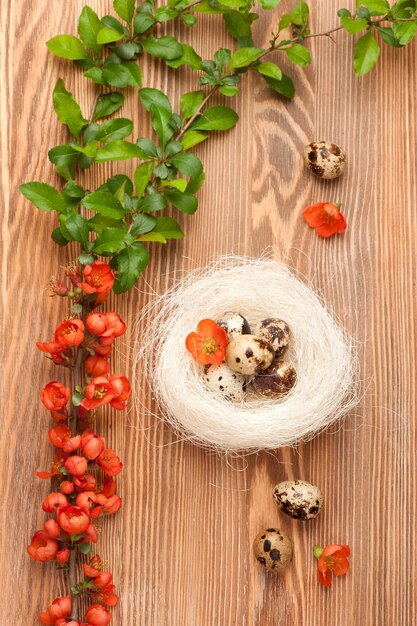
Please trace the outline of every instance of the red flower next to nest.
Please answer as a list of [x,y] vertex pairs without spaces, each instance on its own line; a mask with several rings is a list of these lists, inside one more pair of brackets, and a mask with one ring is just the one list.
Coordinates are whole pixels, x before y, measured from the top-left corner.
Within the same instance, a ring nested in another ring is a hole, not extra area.
[[47,409],[51,411],[56,411],[65,407],[70,397],[70,388],[66,387],[62,384],[56,381],[51,381],[42,389],[41,394],[41,400]]
[[348,558],[350,555],[350,551],[349,547],[345,545],[329,544],[324,549],[316,545],[313,550],[314,555],[318,560],[318,579],[320,584],[324,586],[331,586],[331,572],[336,576],[341,576],[346,574],[349,568],[349,563]]
[[306,208],[303,213],[304,220],[307,222],[310,227],[315,229],[316,233],[321,237],[326,238],[331,236],[337,233],[340,234],[344,232],[347,226],[345,218],[339,210],[340,205],[326,202],[318,202]]
[[205,319],[200,321],[197,327],[197,332],[193,332],[188,335],[186,339],[186,348],[197,362],[204,365],[213,364],[219,364],[223,361],[225,354],[225,349],[228,343],[228,339],[225,330],[218,325],[212,319]]
[[80,282],[79,285],[85,293],[89,294],[106,292],[112,289],[114,282],[114,273],[106,262],[96,261],[91,265],[86,265],[83,271],[85,282]]

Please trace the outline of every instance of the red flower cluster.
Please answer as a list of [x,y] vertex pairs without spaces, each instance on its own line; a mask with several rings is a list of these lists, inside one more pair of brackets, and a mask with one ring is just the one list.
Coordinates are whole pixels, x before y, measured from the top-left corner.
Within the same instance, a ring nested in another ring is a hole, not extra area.
[[[50,355],[54,363],[71,369],[76,368],[78,380],[84,364],[87,376],[84,385],[68,386],[53,379],[41,390],[41,399],[55,423],[48,431],[49,440],[55,448],[55,458],[49,471],[36,473],[41,479],[56,477],[59,487],[43,499],[42,508],[49,517],[41,529],[36,531],[27,550],[30,557],[37,562],[54,561],[60,569],[72,571],[70,565],[76,551],[88,554],[91,550],[91,544],[97,542],[99,517],[116,513],[122,505],[122,500],[116,493],[115,477],[122,471],[122,462],[113,449],[107,447],[105,438],[90,428],[95,409],[106,404],[118,410],[124,410],[131,392],[129,380],[122,373],[111,374],[108,360],[114,340],[126,333],[126,325],[116,312],[100,313],[91,310],[105,301],[114,282],[114,273],[106,263],[96,261],[85,267],[82,274],[78,266],[72,265],[65,271],[72,285],[72,291],[57,279],[50,280],[50,288],[53,294],[71,299],[75,305],[73,312],[80,313],[80,317],[73,315],[58,324],[49,343],[36,343],[40,350]],[[87,579],[75,585],[72,580],[71,595],[56,598],[45,612],[40,613],[41,623],[51,626],[107,626],[110,622],[110,613],[106,606],[115,606],[118,601],[111,573],[105,570],[100,558],[96,556],[83,568]],[[83,622],[78,617],[73,598],[74,593],[87,593],[93,602],[87,609]],[[72,410],[67,408],[71,400]]]

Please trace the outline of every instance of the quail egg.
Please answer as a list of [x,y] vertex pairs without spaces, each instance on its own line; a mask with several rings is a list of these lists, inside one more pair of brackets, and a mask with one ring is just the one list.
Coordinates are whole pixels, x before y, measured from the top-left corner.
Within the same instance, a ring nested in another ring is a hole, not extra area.
[[244,334],[251,334],[251,330],[248,322],[240,313],[232,311],[228,311],[215,321],[220,326],[226,331],[229,341],[235,337]]
[[260,531],[254,540],[253,547],[256,558],[266,569],[275,571],[281,573],[286,569],[292,560],[293,552],[292,543],[289,537],[279,529],[271,528]]
[[258,394],[268,398],[276,398],[284,395],[289,392],[291,388],[295,385],[297,377],[295,368],[283,360],[274,360],[272,364],[265,370],[257,374],[251,382],[252,389]]
[[319,488],[303,480],[297,480],[295,481],[285,481],[278,484],[274,487],[273,497],[281,511],[292,518],[304,521],[317,517],[323,505],[323,496]]
[[262,320],[255,328],[255,335],[263,339],[272,345],[275,351],[275,357],[281,357],[289,346],[290,329],[287,323],[283,320],[272,318]]
[[226,364],[234,371],[246,375],[252,375],[269,367],[274,357],[274,351],[271,345],[262,339],[258,337],[248,334],[244,334],[236,337],[231,340],[226,349]]
[[204,371],[204,378],[207,388],[214,392],[218,392],[227,399],[235,402],[239,402],[244,398],[246,387],[246,377],[231,370],[224,362],[219,365],[207,365]]
[[331,142],[325,141],[313,142],[307,145],[304,150],[304,160],[305,164],[317,177],[325,179],[333,179],[339,177],[344,171],[346,163],[346,156],[343,150],[337,145]]

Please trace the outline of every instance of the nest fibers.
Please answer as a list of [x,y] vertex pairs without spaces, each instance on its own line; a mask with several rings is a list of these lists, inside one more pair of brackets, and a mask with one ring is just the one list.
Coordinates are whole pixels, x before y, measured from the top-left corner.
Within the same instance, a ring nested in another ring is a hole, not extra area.
[[[355,388],[356,359],[344,332],[327,311],[316,294],[292,274],[286,266],[271,260],[253,260],[225,257],[202,269],[193,272],[146,308],[139,321],[146,321],[146,332],[138,341],[140,347],[134,369],[143,368],[148,382],[165,420],[186,439],[197,444],[227,452],[250,452],[262,449],[273,449],[305,440],[332,424],[358,403]],[[261,319],[273,317],[283,319],[289,324],[292,334],[290,347],[285,357],[297,370],[297,383],[287,395],[277,400],[250,396],[236,405],[206,388],[200,367],[185,349],[185,338],[203,318],[215,319],[230,309],[241,313],[253,327]],[[143,398],[143,388],[134,396]]]

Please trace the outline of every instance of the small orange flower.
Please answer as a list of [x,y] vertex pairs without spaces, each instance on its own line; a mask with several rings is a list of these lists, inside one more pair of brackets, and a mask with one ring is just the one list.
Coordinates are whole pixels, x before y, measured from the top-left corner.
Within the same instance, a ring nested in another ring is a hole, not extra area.
[[96,461],[101,468],[107,476],[116,476],[122,471],[123,465],[113,449],[105,449],[99,456]]
[[90,520],[87,513],[79,507],[70,505],[68,505],[59,510],[58,515],[58,522],[62,529],[70,535],[82,534],[86,531],[90,524]]
[[64,465],[66,471],[74,476],[84,476],[88,468],[88,464],[87,459],[81,456],[76,455],[72,455],[65,460]]
[[84,331],[84,323],[79,319],[74,319],[70,320],[66,320],[60,323],[57,327],[54,334],[54,340],[62,346],[61,350],[68,347],[79,346],[83,341],[85,336]]
[[85,616],[85,620],[92,626],[109,626],[111,619],[110,612],[105,609],[101,604],[96,603],[88,607]]
[[331,586],[331,572],[336,576],[342,576],[346,574],[349,568],[349,563],[348,558],[350,555],[350,548],[346,545],[329,544],[324,549],[316,545],[313,550],[314,555],[318,560],[318,580],[321,585],[326,586]]
[[84,431],[81,437],[81,449],[83,454],[87,459],[92,460],[96,459],[99,455],[105,448],[106,445],[105,438],[96,434],[91,429],[87,429],[89,430]]
[[131,393],[131,389],[130,384],[128,380],[124,375],[120,374],[114,374],[109,378],[109,382],[112,384],[115,396],[110,403],[113,408],[119,410],[124,410],[127,405],[127,401],[129,398]]
[[108,403],[112,401],[115,395],[114,389],[112,383],[109,382],[107,378],[101,376],[93,379],[85,389],[85,398],[81,401],[81,406],[88,410],[91,410]]
[[106,262],[96,261],[91,265],[86,265],[83,271],[85,282],[80,282],[79,285],[85,293],[89,294],[106,292],[112,289],[114,282],[114,273]]
[[223,361],[225,354],[225,349],[228,343],[226,331],[210,319],[205,319],[200,321],[197,327],[197,332],[193,332],[188,335],[186,339],[186,348],[197,362],[204,365],[213,364],[219,364]]
[[56,598],[48,608],[47,612],[40,613],[39,617],[42,623],[46,625],[54,625],[58,619],[62,619],[67,617],[71,615],[72,607],[72,598],[69,594],[68,596],[60,597]]
[[37,531],[33,536],[30,545],[27,550],[30,557],[34,560],[42,562],[53,560],[58,551],[59,547],[57,541],[49,536],[45,531]]
[[319,202],[307,207],[304,211],[303,214],[304,219],[310,227],[315,229],[316,233],[321,237],[326,238],[338,233],[339,234],[343,233],[347,227],[346,221],[339,209],[341,205],[325,202]]
[[65,407],[70,397],[70,388],[66,387],[62,384],[56,381],[51,381],[42,389],[41,394],[41,400],[47,409],[51,411],[56,411]]

